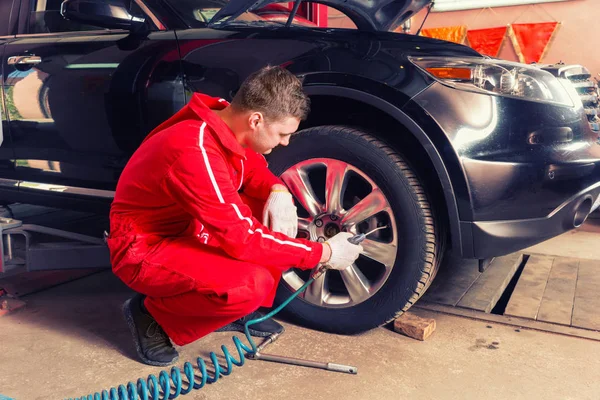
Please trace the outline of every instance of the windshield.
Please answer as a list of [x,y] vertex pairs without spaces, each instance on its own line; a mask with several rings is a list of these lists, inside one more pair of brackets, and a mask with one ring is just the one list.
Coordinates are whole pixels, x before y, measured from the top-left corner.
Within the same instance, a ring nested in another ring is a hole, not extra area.
[[[211,20],[217,12],[227,5],[228,0],[167,0],[170,5],[189,27],[194,28],[205,27]],[[287,22],[291,9],[288,5],[291,2],[288,1],[269,5],[251,12],[244,12],[236,18],[227,20],[222,26],[229,25],[235,23],[254,25],[260,25],[270,23],[279,25]],[[298,16],[293,19],[292,25],[301,26],[309,26],[316,27],[316,25],[308,20]]]

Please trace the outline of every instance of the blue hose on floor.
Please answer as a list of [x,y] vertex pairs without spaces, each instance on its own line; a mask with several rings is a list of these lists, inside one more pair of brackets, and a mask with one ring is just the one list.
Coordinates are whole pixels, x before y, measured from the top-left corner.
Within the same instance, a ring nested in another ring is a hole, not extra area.
[[233,365],[243,367],[245,360],[245,354],[254,354],[258,350],[249,332],[249,326],[259,323],[273,316],[279,312],[308,287],[323,270],[319,270],[316,274],[311,277],[305,284],[274,310],[262,317],[248,321],[245,325],[245,335],[251,347],[244,345],[238,337],[234,336],[232,338],[239,356],[239,360],[232,356],[226,346],[222,344],[221,348],[226,360],[226,369],[221,368],[215,353],[211,351],[209,355],[215,371],[213,377],[208,376],[205,360],[199,357],[196,359],[197,367],[200,373],[200,377],[196,376],[192,363],[186,362],[183,367],[183,372],[187,380],[187,387],[183,390],[182,370],[177,367],[171,367],[170,375],[164,370],[159,373],[158,379],[153,373],[145,380],[141,378],[137,380],[137,384],[130,382],[126,385],[121,385],[117,388],[113,388],[99,392],[70,400],[160,400],[173,399],[189,393],[193,389],[202,389],[206,383],[212,383],[217,382],[220,376],[228,376],[232,371]]

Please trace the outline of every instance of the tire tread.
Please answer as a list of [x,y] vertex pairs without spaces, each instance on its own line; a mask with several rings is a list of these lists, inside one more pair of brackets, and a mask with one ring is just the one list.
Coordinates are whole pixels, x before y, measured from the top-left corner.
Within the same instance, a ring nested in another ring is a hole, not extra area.
[[[369,133],[350,127],[344,127],[343,130],[346,134],[351,134],[361,138],[371,144],[378,147],[395,163],[399,170],[406,174],[406,179],[412,189],[418,205],[424,217],[426,237],[426,243],[422,259],[421,277],[418,281],[416,290],[413,290],[404,307],[399,310],[390,318],[384,322],[381,326],[386,325],[402,315],[405,312],[423,295],[435,277],[439,269],[440,264],[440,256],[444,246],[437,238],[441,238],[438,224],[436,220],[433,208],[427,197],[427,191],[422,185],[415,171],[398,152],[379,139],[374,137]],[[340,129],[335,129],[340,127],[331,127],[331,131]]]

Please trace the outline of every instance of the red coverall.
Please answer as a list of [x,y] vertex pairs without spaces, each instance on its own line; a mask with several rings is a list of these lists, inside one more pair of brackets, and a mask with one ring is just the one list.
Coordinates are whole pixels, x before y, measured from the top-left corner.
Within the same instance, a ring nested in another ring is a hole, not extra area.
[[292,267],[305,269],[314,268],[320,260],[323,245],[272,232],[252,215],[261,218],[263,206],[273,185],[282,182],[269,171],[264,156],[240,146],[230,128],[210,109],[223,109],[227,104],[226,100],[195,94],[189,104],[150,133],[128,162],[119,180],[110,213],[110,233],[108,241],[113,272],[126,284],[135,291],[146,295],[145,306],[176,345],[185,345],[263,306],[270,307],[282,272]]

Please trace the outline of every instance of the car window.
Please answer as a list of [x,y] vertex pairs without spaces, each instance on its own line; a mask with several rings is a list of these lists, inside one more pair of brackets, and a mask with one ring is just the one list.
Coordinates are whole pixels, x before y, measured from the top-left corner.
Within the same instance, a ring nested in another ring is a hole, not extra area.
[[0,0],[0,36],[5,36],[9,34],[9,20],[11,12],[11,9],[13,1],[11,0]]
[[[105,29],[100,27],[81,23],[64,19],[60,13],[61,4],[63,0],[31,0],[30,11],[28,21],[28,34],[51,33],[56,33],[74,31],[81,31],[100,30]],[[143,11],[132,0],[130,10],[133,15],[144,15]]]

